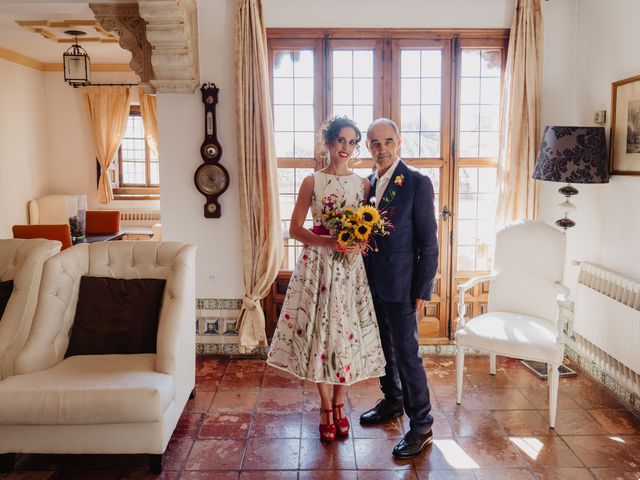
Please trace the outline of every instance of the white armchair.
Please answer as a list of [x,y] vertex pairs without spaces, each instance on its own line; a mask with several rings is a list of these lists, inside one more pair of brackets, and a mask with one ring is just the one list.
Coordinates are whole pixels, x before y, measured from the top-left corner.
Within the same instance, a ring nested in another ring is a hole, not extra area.
[[23,349],[29,335],[36,306],[42,273],[43,265],[46,260],[60,251],[61,242],[42,239],[2,239],[0,243],[0,281],[4,282],[9,280],[13,280],[13,290],[5,309],[0,319],[0,380],[13,374],[14,361],[19,352]]
[[29,202],[29,224],[67,224],[69,221],[69,216],[67,210],[68,197],[76,197],[63,194],[54,194],[40,197]]
[[[172,242],[148,242],[120,241],[77,245],[50,259],[45,263],[39,297],[32,330],[25,347],[16,359],[14,375],[0,381],[0,451],[5,469],[12,466],[14,453],[150,453],[150,468],[156,472],[161,470],[162,455],[195,384],[195,246]],[[151,278],[166,279],[159,318],[155,353],[64,356],[69,342],[69,333],[74,320],[81,276],[120,278],[124,279]]]
[[[564,353],[562,325],[559,319],[559,303],[570,291],[561,283],[564,263],[565,235],[558,230],[540,221],[527,221],[510,225],[498,232],[496,238],[495,257],[492,275],[474,278],[458,287],[459,297],[457,327],[455,342],[457,349],[456,373],[457,403],[461,403],[465,350],[472,349],[490,353],[490,374],[496,374],[496,354],[522,359],[545,362],[548,366],[550,428],[555,427],[559,372]],[[488,312],[465,321],[466,306],[464,300],[465,292],[477,284],[490,280]]]

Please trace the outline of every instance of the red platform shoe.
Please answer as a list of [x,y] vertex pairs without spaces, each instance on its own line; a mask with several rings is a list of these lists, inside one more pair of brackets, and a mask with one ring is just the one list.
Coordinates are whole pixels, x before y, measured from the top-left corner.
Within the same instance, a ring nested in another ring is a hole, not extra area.
[[[330,442],[335,440],[336,436],[336,425],[332,423],[333,424],[326,424],[320,423],[319,428],[320,436],[321,440]],[[326,414],[326,420],[328,423],[330,419],[330,415],[334,411],[330,409],[324,409],[320,408],[321,420],[322,418],[322,414]]]
[[[336,427],[336,431],[338,435],[343,436],[348,436],[350,428],[350,424],[348,418],[344,414],[344,403],[340,403],[342,404],[332,405],[335,413],[334,418],[334,423]],[[341,419],[336,417],[341,414]]]

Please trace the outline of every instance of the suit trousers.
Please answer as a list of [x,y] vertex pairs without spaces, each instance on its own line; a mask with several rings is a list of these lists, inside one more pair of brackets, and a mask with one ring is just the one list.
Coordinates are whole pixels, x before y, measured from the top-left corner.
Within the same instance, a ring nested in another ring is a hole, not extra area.
[[387,401],[398,406],[403,405],[406,412],[410,419],[410,428],[418,433],[424,434],[430,430],[434,420],[431,414],[430,396],[427,379],[419,349],[416,315],[416,311],[412,302],[384,302],[374,293],[373,300],[381,337],[381,341],[386,360],[385,375],[380,378],[381,389]]

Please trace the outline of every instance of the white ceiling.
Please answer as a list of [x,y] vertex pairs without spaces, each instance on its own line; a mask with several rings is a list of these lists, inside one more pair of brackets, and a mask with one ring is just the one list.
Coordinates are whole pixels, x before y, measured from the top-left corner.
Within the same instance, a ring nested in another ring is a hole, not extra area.
[[[0,0],[0,46],[44,63],[61,63],[63,54],[71,44],[57,43],[16,24],[16,20],[47,20],[51,21],[74,20],[94,20],[93,12],[88,8],[88,2],[69,0],[63,3],[54,1],[38,0],[6,1]],[[92,64],[128,64],[131,59],[131,52],[122,49],[117,43],[106,44],[96,43],[83,43],[80,37],[78,42],[89,54]],[[135,3],[136,0],[115,0],[107,1],[103,0],[95,3]]]

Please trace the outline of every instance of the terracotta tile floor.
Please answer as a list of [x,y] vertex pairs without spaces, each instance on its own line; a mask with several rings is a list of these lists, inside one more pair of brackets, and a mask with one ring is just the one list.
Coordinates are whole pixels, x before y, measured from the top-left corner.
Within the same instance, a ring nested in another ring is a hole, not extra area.
[[561,380],[556,431],[547,428],[547,382],[538,380],[515,360],[499,358],[497,376],[488,375],[488,357],[467,357],[462,406],[455,403],[455,358],[428,356],[424,361],[429,376],[435,421],[433,446],[422,456],[412,461],[395,461],[390,452],[409,426],[406,416],[384,426],[363,427],[358,424],[358,414],[374,405],[380,396],[376,381],[365,381],[350,388],[347,409],[353,426],[349,438],[325,445],[318,440],[318,400],[315,385],[299,381],[285,373],[266,367],[263,360],[199,357],[197,363],[197,397],[188,404],[165,454],[163,474],[157,477],[147,473],[147,456],[53,455],[19,455],[14,473],[0,477],[4,480],[84,479],[251,480],[366,480],[545,479],[640,479],[640,420],[584,374]]

